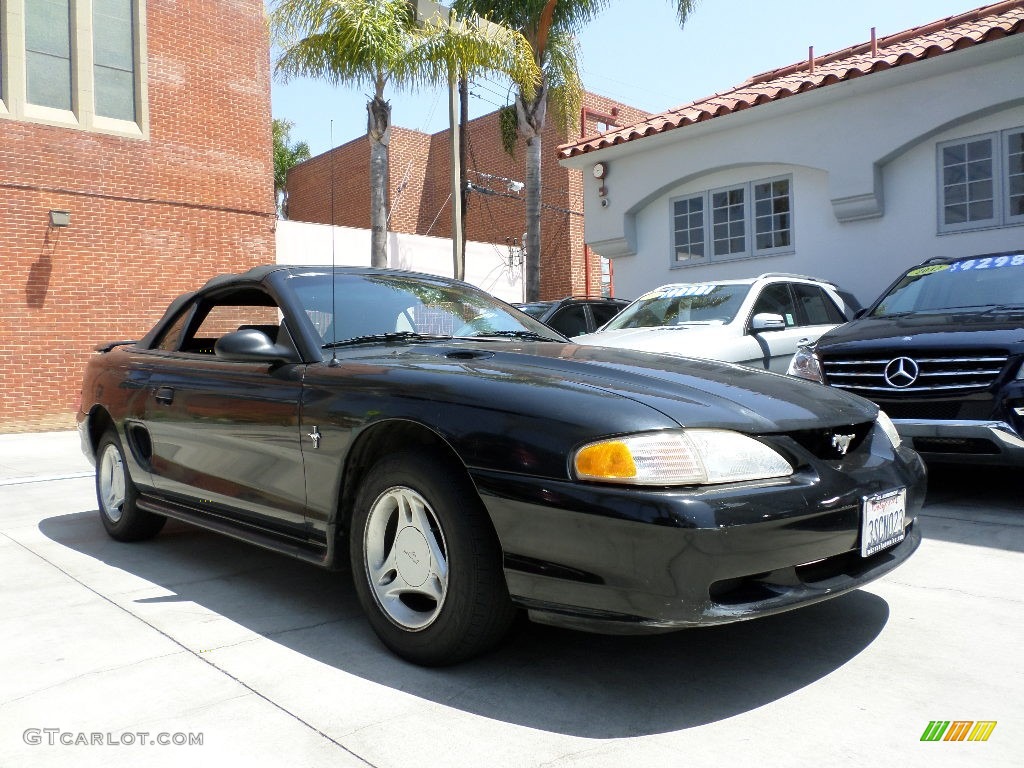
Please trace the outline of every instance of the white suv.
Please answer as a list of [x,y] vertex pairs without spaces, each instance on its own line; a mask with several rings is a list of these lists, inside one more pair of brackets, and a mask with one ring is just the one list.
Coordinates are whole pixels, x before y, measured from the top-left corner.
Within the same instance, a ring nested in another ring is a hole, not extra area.
[[638,298],[597,332],[574,337],[578,344],[625,348],[734,362],[784,373],[798,346],[815,341],[821,334],[850,319],[859,307],[855,299],[829,282],[806,276],[767,272],[755,278],[664,285]]

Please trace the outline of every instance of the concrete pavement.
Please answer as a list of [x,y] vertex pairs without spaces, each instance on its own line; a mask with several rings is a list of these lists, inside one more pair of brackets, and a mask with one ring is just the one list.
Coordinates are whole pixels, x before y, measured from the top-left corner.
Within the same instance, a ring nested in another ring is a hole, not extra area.
[[[1024,495],[1009,471],[934,470],[921,549],[905,566],[868,588],[818,606],[744,624],[643,638],[600,637],[521,623],[502,647],[483,658],[451,669],[425,670],[400,662],[379,644],[359,612],[348,575],[328,572],[174,522],[150,543],[120,544],[106,537],[97,517],[90,467],[79,452],[75,433],[0,436],[0,766],[366,766],[391,767],[638,766],[1018,766],[1024,745],[1024,665],[1020,641],[1024,618]],[[931,721],[997,721],[988,742],[920,742],[923,731]]]

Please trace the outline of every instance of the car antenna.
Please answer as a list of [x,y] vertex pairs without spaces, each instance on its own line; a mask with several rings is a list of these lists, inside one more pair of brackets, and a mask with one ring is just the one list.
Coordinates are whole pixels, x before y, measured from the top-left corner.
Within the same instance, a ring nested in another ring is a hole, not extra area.
[[330,122],[330,187],[331,229],[331,297],[332,317],[331,326],[333,330],[332,349],[332,357],[328,364],[330,368],[340,365],[337,359],[337,333],[335,253],[335,176],[334,172],[335,166],[333,135],[333,118]]

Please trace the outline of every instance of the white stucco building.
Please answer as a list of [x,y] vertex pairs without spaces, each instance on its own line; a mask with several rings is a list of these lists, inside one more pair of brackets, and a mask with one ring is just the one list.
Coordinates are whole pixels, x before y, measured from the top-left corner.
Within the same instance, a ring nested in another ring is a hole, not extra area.
[[563,165],[585,170],[585,239],[593,250],[613,260],[616,295],[634,297],[662,283],[745,277],[772,271],[802,273],[834,280],[867,304],[904,268],[926,258],[1024,249],[1024,0],[995,4],[759,75],[726,93],[680,107],[646,121],[558,148]]

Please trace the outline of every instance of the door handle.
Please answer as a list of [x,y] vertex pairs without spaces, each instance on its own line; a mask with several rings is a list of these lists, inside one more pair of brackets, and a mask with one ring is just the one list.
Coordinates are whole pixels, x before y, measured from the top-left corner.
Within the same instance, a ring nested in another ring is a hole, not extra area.
[[163,386],[158,388],[154,392],[154,399],[158,402],[169,406],[173,401],[174,395],[174,388]]
[[797,343],[798,346],[807,344],[810,340],[810,338],[809,337],[805,337],[798,340]]

